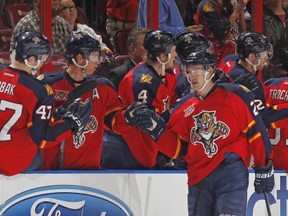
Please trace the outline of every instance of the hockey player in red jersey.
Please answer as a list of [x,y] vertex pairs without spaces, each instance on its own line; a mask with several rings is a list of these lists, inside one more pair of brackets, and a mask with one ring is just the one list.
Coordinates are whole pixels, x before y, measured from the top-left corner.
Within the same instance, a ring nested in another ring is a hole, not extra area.
[[18,173],[37,169],[41,165],[42,159],[42,150],[49,146],[56,144],[71,135],[71,129],[75,133],[85,126],[89,119],[91,108],[91,103],[87,102],[81,109],[78,102],[72,103],[63,114],[60,121],[54,121],[52,115],[54,96],[52,88],[48,85],[38,80],[33,77],[40,68],[50,57],[52,53],[52,49],[48,40],[40,33],[30,30],[24,32],[16,37],[15,52],[15,60],[13,60],[11,65],[4,69],[0,73],[0,140],[1,144],[0,149],[0,172],[6,175],[14,175]]
[[248,178],[248,168],[252,152],[254,159],[255,180],[254,184],[256,193],[271,192],[274,186],[274,181],[272,155],[272,149],[265,126],[258,112],[256,105],[253,101],[253,94],[245,87],[229,83],[215,83],[215,73],[216,57],[210,52],[193,53],[186,59],[187,73],[190,80],[193,93],[182,98],[172,109],[169,122],[165,124],[164,120],[152,110],[145,108],[138,110],[134,115],[139,129],[145,131],[156,140],[160,150],[168,142],[174,141],[176,147],[179,142],[188,143],[188,150],[185,158],[188,164],[188,210],[190,216],[217,215],[237,215],[246,216]]
[[[172,67],[177,55],[172,33],[160,30],[151,30],[145,36],[144,43],[144,47],[147,51],[147,60],[143,63],[136,65],[121,81],[118,89],[118,93],[123,102],[126,106],[130,106],[132,115],[133,108],[132,104],[137,100],[154,107],[157,113],[162,114],[170,108],[175,102],[177,98],[175,91],[176,85],[176,77]],[[113,128],[118,134],[109,132],[105,133],[103,143],[102,168],[142,169],[153,168],[156,163],[156,158],[158,151],[157,146],[151,138],[144,133],[138,134],[137,128],[131,128],[130,133],[122,134],[126,130],[120,124],[116,124]],[[134,125],[129,119],[133,119],[133,116],[129,116],[129,112],[126,112],[126,119],[129,125]]]
[[[234,64],[228,74],[233,81],[234,82],[246,86],[253,93],[255,98],[254,102],[267,128],[273,128],[285,126],[283,119],[287,118],[288,111],[286,106],[277,107],[267,106],[267,104],[270,104],[270,99],[266,87],[262,81],[257,78],[256,73],[259,71],[263,70],[263,68],[269,64],[269,60],[273,55],[273,48],[265,36],[259,33],[255,32],[244,32],[239,35],[236,42],[237,44],[237,52],[238,60],[234,59],[233,64]],[[227,64],[231,64],[231,62],[227,62]]]
[[[274,165],[275,169],[280,169],[284,170],[288,173],[288,151],[287,147],[288,143],[288,136],[287,119],[286,121],[286,126],[284,126],[280,128],[273,129],[269,129],[269,135],[271,143],[273,147],[274,155]],[[279,106],[281,104],[287,103],[288,101],[288,78],[286,77],[282,77],[278,78],[273,78],[265,82],[266,87],[267,85],[267,90],[269,94],[270,100],[271,105],[275,106]]]
[[[69,38],[66,47],[66,53],[69,67],[63,72],[47,73],[40,77],[43,81],[51,85],[55,93],[55,101],[58,110],[62,108],[61,106],[66,103],[68,95],[77,87],[87,88],[85,93],[81,94],[81,100],[91,99],[93,105],[93,109],[88,123],[82,132],[73,135],[62,141],[60,145],[44,150],[44,161],[42,169],[100,169],[100,163],[102,147],[103,128],[105,123],[109,127],[116,111],[124,109],[113,86],[110,81],[103,77],[93,75],[100,63],[100,43],[85,33],[79,32]],[[94,81],[96,86],[88,87],[88,81]]]

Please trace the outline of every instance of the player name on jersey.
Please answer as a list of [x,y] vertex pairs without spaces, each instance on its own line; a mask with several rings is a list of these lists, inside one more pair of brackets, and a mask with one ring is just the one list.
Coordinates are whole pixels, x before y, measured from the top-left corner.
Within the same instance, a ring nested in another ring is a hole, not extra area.
[[275,99],[280,100],[288,101],[288,91],[284,90],[270,89],[270,92],[271,98],[277,100]]
[[13,91],[15,86],[14,84],[4,82],[0,82],[0,93],[4,93],[9,95],[13,95]]

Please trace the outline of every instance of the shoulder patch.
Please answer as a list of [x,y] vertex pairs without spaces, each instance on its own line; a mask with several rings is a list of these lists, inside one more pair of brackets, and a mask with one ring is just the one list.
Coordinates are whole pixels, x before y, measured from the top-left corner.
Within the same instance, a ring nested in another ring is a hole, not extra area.
[[47,84],[45,84],[44,87],[46,90],[48,95],[50,95],[54,94],[53,90],[51,86]]
[[44,78],[44,74],[40,74],[42,75],[37,76],[38,81],[39,80],[43,80]]
[[246,86],[242,85],[239,86],[246,92],[250,92],[250,91]]
[[213,5],[209,2],[205,2],[207,3],[203,4],[202,11],[206,13],[211,12],[213,12],[214,8],[213,10]]
[[148,74],[142,74],[141,78],[140,83],[147,83],[151,84],[152,80],[152,76]]

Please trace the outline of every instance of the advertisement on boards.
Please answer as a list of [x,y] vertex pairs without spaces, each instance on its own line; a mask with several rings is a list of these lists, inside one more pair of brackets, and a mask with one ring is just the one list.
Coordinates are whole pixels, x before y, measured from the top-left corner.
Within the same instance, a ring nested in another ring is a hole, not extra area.
[[[60,172],[56,171],[54,172],[35,172],[17,175],[12,177],[0,176],[0,185],[1,189],[0,194],[0,215],[9,216],[25,215],[38,216],[91,216],[164,216],[173,216],[177,215],[184,216],[188,216],[187,207],[187,177],[185,171],[107,171],[84,172],[82,171]],[[275,175],[276,185],[275,189],[268,196],[272,215],[287,216],[287,202],[288,198],[287,183],[287,173],[276,171]],[[249,184],[247,204],[247,216],[263,216],[268,215],[263,194],[258,194],[254,193],[254,174],[252,171],[249,176]]]

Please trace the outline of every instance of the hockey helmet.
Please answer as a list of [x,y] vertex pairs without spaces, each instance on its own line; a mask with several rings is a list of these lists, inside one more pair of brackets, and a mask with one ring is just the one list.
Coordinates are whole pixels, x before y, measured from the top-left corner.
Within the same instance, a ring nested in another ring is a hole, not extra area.
[[267,37],[259,33],[255,32],[243,32],[237,37],[236,44],[237,44],[236,51],[238,55],[239,58],[243,60],[251,53],[255,54],[258,58],[260,57],[260,53],[267,51],[268,57],[272,59],[273,53],[273,48],[271,44],[269,43]]
[[15,59],[18,61],[23,61],[29,57],[31,56],[35,56],[37,60],[41,60],[44,55],[47,55],[46,62],[50,59],[53,53],[53,50],[47,38],[42,34],[36,31],[32,30],[27,30],[20,34],[15,38],[15,50],[16,54]]
[[174,44],[173,34],[169,32],[160,30],[152,30],[146,33],[144,40],[144,47],[147,51],[147,55],[148,59],[155,60],[163,51],[165,54],[169,54],[171,49]]
[[83,54],[85,58],[85,59],[89,60],[90,54],[92,52],[100,52],[101,50],[99,41],[93,38],[86,33],[84,32],[78,32],[71,36],[70,36],[66,44],[66,57],[68,61],[70,61],[78,54]]
[[215,67],[217,63],[217,59],[212,51],[208,51],[204,50],[206,51],[195,52],[191,53],[186,59],[185,63],[187,68],[190,66],[199,65],[203,65],[206,71],[210,67]]
[[206,50],[210,50],[213,51],[213,47],[212,43],[207,37],[200,33],[196,32],[187,32],[180,34],[176,39],[176,51],[181,61],[184,63],[187,57],[193,52],[201,52]]

